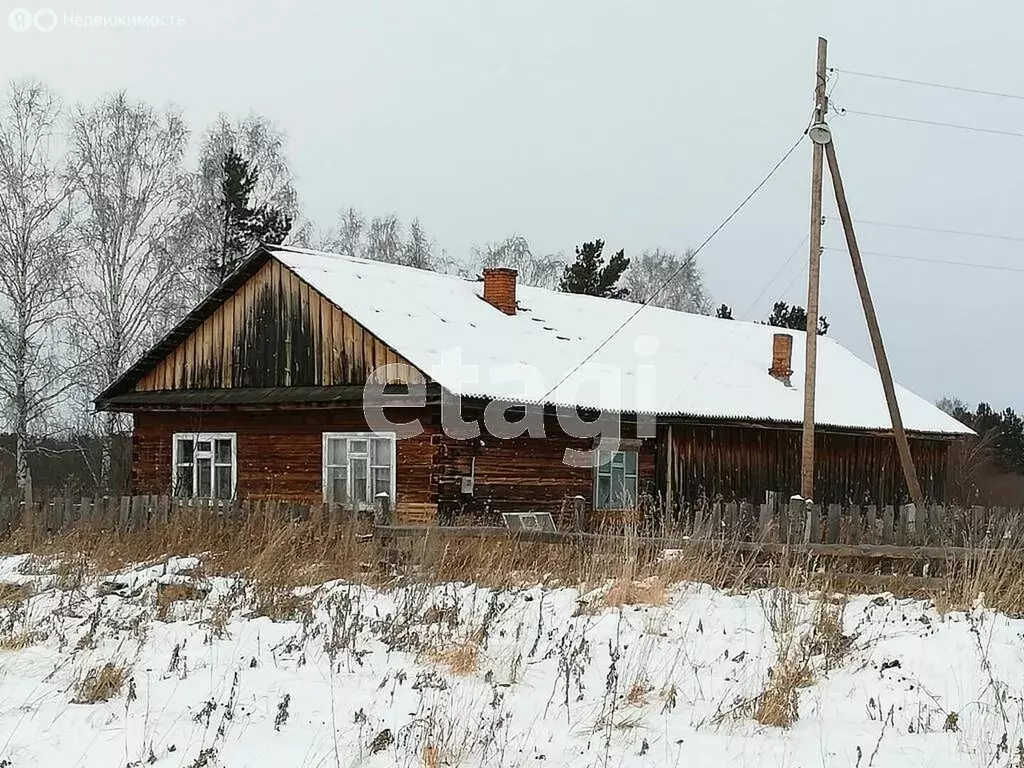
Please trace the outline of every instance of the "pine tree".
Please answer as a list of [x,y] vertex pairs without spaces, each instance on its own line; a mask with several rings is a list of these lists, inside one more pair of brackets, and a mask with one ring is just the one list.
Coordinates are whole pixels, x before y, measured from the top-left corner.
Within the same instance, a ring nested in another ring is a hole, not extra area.
[[[806,309],[798,305],[789,306],[786,302],[780,301],[775,303],[773,310],[766,321],[768,325],[799,330],[806,330],[807,324],[807,314]],[[817,335],[826,335],[830,326],[826,317],[820,316],[818,320]]]
[[981,402],[973,412],[962,400],[946,397],[937,403],[938,407],[945,411],[962,423],[970,427],[981,437],[991,441],[994,463],[1002,472],[1024,474],[1024,419],[1011,408],[997,411],[987,403]]
[[629,292],[627,288],[617,286],[618,282],[630,264],[630,260],[624,256],[624,250],[617,251],[606,263],[603,256],[604,241],[599,239],[576,247],[576,261],[565,267],[558,289],[565,292],[619,299],[625,298]]
[[222,282],[258,243],[278,244],[284,240],[291,228],[292,217],[278,209],[265,204],[251,208],[250,201],[259,179],[259,170],[232,147],[225,154],[222,162],[221,197],[221,233],[219,252],[208,264],[208,270],[217,283]]

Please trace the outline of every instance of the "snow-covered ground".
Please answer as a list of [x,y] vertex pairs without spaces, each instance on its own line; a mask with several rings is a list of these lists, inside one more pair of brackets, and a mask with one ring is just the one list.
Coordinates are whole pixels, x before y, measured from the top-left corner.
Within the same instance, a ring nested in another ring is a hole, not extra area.
[[[197,560],[182,558],[78,584],[65,567],[59,575],[37,557],[0,557],[0,584],[24,584],[36,594],[0,586],[0,767],[11,768],[90,766],[229,766],[691,766],[1024,766],[1024,622],[977,607],[973,612],[941,615],[927,604],[884,596],[853,597],[839,607],[848,644],[830,664],[823,655],[807,658],[813,681],[798,689],[797,721],[788,729],[761,725],[752,715],[778,656],[781,624],[808,638],[821,611],[816,597],[768,591],[734,596],[699,585],[671,586],[665,605],[606,605],[602,590],[528,588],[499,592],[463,584],[398,586],[384,590],[335,582],[295,595],[229,579],[196,577]],[[126,674],[119,691],[108,700],[85,703],[81,680],[108,662]]]

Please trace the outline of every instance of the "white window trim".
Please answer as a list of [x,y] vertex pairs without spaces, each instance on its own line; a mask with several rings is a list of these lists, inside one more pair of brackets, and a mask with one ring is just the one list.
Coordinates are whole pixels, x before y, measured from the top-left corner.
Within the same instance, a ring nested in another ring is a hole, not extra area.
[[[627,475],[623,466],[623,477],[633,477],[634,483],[631,506],[619,506],[612,504],[605,506],[599,506],[599,480],[603,466],[600,462],[600,453],[596,448],[594,452],[593,483],[592,489],[593,497],[593,508],[597,511],[613,511],[623,509],[629,509],[635,507],[638,501],[639,493],[640,465],[639,466],[640,454],[639,449],[625,448],[620,446],[619,450],[607,452],[613,455],[620,453],[624,454],[629,453],[636,454],[636,463],[633,475]],[[608,461],[609,469],[605,476],[611,477],[612,473],[610,468],[611,460]]]
[[[393,509],[395,503],[397,470],[397,434],[393,432],[380,432],[368,431],[364,432],[353,431],[349,432],[322,432],[322,454],[321,458],[322,498],[326,502],[328,498],[328,475],[327,471],[328,447],[328,441],[332,439],[361,439],[386,438],[390,440],[390,458],[391,466],[389,494],[390,503]],[[372,478],[371,465],[367,464],[367,477]],[[369,499],[366,507],[372,507],[375,503],[375,499]]]
[[[172,440],[171,487],[173,496],[177,477],[178,458],[179,452],[178,445],[180,440],[192,440],[193,446],[200,441],[229,440],[231,445],[231,500],[237,497],[237,477],[238,471],[237,448],[237,433],[221,432],[180,432],[173,433]],[[194,495],[197,487],[196,464],[193,457],[193,498],[201,498]],[[215,489],[214,469],[216,465],[214,448],[214,458],[211,462],[211,491]],[[219,501],[223,499],[214,499]]]

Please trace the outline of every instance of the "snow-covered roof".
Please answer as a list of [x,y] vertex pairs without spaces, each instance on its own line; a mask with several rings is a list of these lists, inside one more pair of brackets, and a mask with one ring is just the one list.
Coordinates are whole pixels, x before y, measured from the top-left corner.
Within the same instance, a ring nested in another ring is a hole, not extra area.
[[[774,327],[685,313],[627,302],[518,285],[516,315],[507,315],[482,300],[483,281],[321,252],[278,247],[270,253],[446,390],[456,394],[626,412],[797,423],[802,422],[804,332],[794,331],[791,387],[769,375]],[[877,370],[828,337],[818,338],[816,424],[885,431],[891,424]],[[970,430],[926,400],[897,385],[897,395],[906,429],[920,432],[966,435]]]

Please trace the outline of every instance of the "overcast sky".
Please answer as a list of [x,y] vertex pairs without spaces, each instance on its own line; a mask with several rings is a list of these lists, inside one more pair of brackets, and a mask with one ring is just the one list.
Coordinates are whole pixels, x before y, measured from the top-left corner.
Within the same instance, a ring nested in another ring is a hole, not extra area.
[[[654,246],[682,251],[701,242],[798,138],[810,114],[816,35],[827,36],[832,67],[1024,95],[1020,40],[1024,11],[1018,3],[911,0],[713,2],[578,0],[377,0],[362,2],[212,2],[208,0],[47,0],[45,7],[23,0],[3,7],[56,11],[56,30],[18,32],[0,25],[0,72],[9,77],[37,75],[75,103],[119,88],[156,104],[177,103],[199,131],[219,113],[260,112],[284,129],[305,215],[327,225],[341,206],[420,219],[429,234],[454,257],[465,257],[472,245],[520,232],[540,251],[571,251],[574,244],[598,237],[630,254]],[[1024,274],[864,255],[894,374],[902,383],[932,399],[948,394],[1024,409],[1020,298],[1024,292]],[[831,117],[853,216],[866,221],[1024,237],[1022,178],[1024,139],[849,115]],[[810,150],[806,142],[755,199],[700,255],[714,300],[732,305],[737,317],[763,319],[777,298],[805,304]],[[839,74],[832,95],[836,107],[1024,133],[1024,100],[992,98]],[[858,224],[862,251],[1024,269],[1023,242]],[[869,360],[871,352],[846,252],[827,249],[823,257],[822,308],[832,324],[829,334]],[[97,28],[69,26],[63,15],[155,14],[174,18],[160,28]],[[825,186],[825,246],[843,246],[830,186]]]

